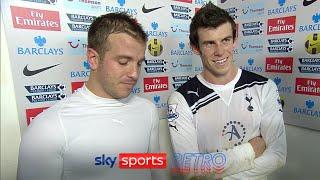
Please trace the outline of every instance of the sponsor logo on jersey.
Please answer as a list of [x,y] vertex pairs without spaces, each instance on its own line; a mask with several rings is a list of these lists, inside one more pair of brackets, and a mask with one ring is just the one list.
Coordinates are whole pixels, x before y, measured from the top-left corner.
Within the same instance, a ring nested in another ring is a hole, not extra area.
[[124,0],[117,0],[117,2],[119,6],[111,6],[107,5],[106,7],[106,11],[107,13],[118,12],[124,12],[130,15],[137,15],[138,9],[134,8],[131,8],[125,7],[126,1]]
[[287,73],[292,73],[293,61],[293,57],[268,57],[266,58],[266,62],[265,71],[268,72]]
[[304,105],[306,106],[297,106],[293,108],[293,113],[296,114],[300,115],[305,116],[316,118],[318,118],[320,117],[320,113],[319,104],[317,108],[317,101],[314,101],[313,99],[310,99],[306,100]]
[[222,132],[222,136],[228,140],[229,142],[233,143],[234,146],[237,146],[242,144],[244,139],[246,135],[246,129],[244,125],[241,122],[237,121],[230,121],[226,123],[226,124],[223,128]]
[[168,82],[168,77],[166,76],[164,77],[148,77],[144,78],[144,92],[150,92],[159,91],[163,91],[168,90],[169,85]]
[[285,17],[270,19],[268,19],[267,32],[268,35],[274,34],[278,34],[293,33],[295,32],[296,16],[287,16],[289,17]]
[[13,26],[14,28],[25,29],[39,30],[54,31],[61,31],[60,19],[59,12],[57,11],[52,11],[36,9],[19,7],[14,6],[10,6],[12,18]]
[[298,94],[304,94],[309,95],[320,96],[320,79],[306,78],[296,78],[295,89],[295,93]]
[[26,113],[27,125],[29,125],[35,117],[49,107],[42,107],[40,108],[36,108],[26,109]]

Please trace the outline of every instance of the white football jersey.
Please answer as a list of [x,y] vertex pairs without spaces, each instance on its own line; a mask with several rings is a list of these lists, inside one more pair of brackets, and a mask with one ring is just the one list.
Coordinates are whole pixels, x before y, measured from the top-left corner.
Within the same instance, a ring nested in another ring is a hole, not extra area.
[[[286,158],[286,145],[285,130],[281,103],[275,83],[271,80],[251,72],[239,69],[235,78],[230,82],[225,85],[215,85],[207,82],[200,74],[189,80],[170,96],[168,102],[169,106],[168,115],[168,120],[174,151],[179,153],[198,152],[203,153],[226,152],[227,161],[237,163],[225,169],[225,175],[235,174],[224,178],[225,179],[265,179],[267,174],[284,165]],[[267,147],[262,156],[255,159],[248,155],[252,152],[248,146],[248,141],[253,138],[261,135],[266,143]],[[250,157],[253,165],[247,162]]]

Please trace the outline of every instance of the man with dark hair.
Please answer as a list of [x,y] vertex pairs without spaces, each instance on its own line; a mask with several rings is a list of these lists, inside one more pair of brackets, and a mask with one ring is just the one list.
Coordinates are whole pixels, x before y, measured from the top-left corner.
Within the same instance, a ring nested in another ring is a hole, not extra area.
[[130,94],[139,77],[140,67],[145,58],[145,53],[147,37],[141,26],[136,20],[124,13],[111,13],[96,18],[90,27],[88,34],[88,41],[87,58],[91,69],[89,79],[85,85],[69,97],[57,103],[34,119],[23,135],[20,146],[18,173],[18,179],[25,180],[88,180],[123,179],[134,180],[151,179],[151,172],[147,170],[126,170],[117,168],[118,154],[123,152],[138,153],[159,152],[158,129],[159,120],[155,106],[149,101]]
[[[203,175],[202,170],[209,167],[220,174],[215,174],[215,178],[224,177],[223,179],[265,179],[268,174],[285,164],[286,156],[286,141],[282,110],[276,85],[273,81],[262,76],[240,69],[234,64],[233,51],[236,45],[236,24],[226,11],[209,2],[196,13],[191,22],[189,39],[193,50],[202,59],[203,71],[183,85],[169,97],[168,121],[174,152],[179,154],[178,166],[185,168],[189,166],[191,170],[190,175]],[[189,158],[187,166],[181,159]],[[200,154],[207,157],[200,161]],[[191,153],[198,154],[193,156],[188,155]],[[193,158],[199,158],[196,160],[189,160]]]

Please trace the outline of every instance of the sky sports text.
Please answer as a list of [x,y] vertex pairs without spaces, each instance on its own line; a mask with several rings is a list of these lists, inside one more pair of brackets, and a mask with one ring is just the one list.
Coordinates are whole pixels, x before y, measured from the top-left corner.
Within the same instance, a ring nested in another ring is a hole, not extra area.
[[[164,169],[168,166],[167,165],[166,153],[121,153],[117,156],[111,155],[107,155],[103,154],[94,158],[96,167],[97,166],[105,166],[110,168],[114,168],[116,163],[118,164],[118,168],[123,169]],[[118,158],[118,163],[117,161]]]

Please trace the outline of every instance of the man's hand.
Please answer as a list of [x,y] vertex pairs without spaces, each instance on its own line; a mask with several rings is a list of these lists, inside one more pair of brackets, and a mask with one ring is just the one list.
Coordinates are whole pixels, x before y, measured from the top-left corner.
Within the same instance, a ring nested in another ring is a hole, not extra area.
[[266,148],[266,144],[264,140],[261,136],[259,136],[254,138],[250,140],[249,141],[249,142],[253,148],[253,149],[255,153],[255,158],[256,158],[262,155],[262,154],[265,150]]

